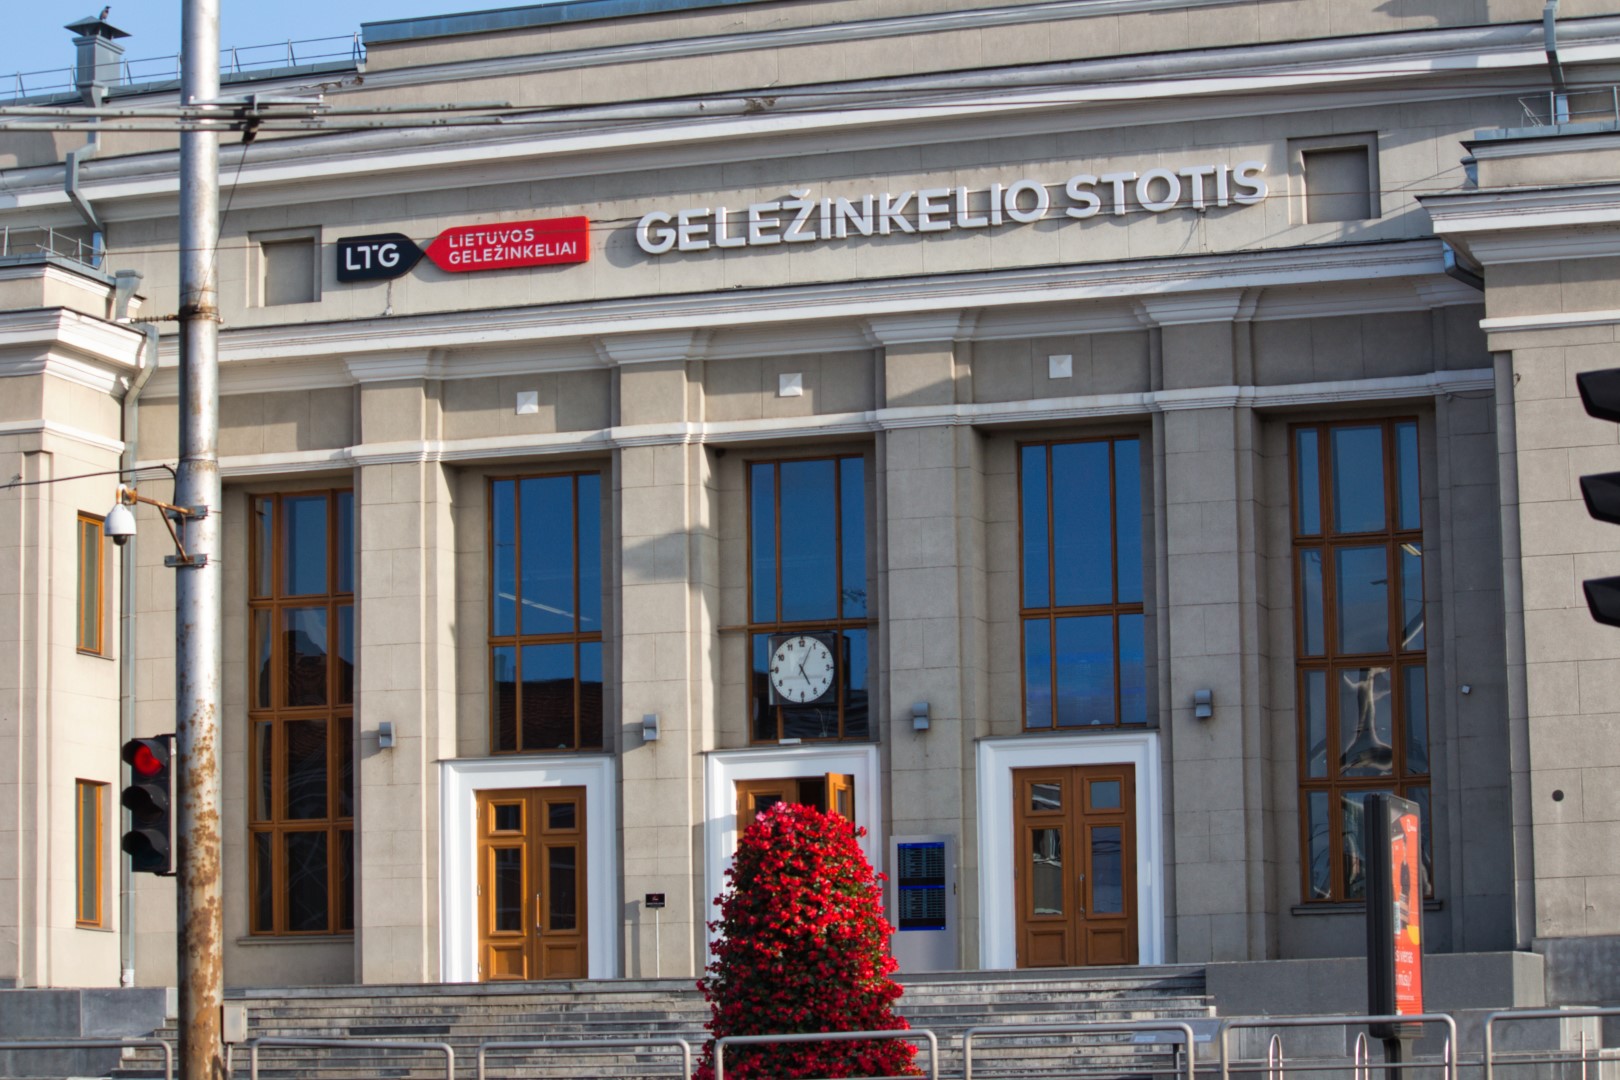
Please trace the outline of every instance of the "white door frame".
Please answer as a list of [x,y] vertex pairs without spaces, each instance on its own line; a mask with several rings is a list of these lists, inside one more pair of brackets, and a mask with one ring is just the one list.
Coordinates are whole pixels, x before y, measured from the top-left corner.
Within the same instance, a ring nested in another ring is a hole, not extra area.
[[977,746],[980,962],[981,969],[1009,969],[1017,966],[1015,865],[1017,848],[1014,835],[1012,772],[1016,769],[1047,766],[1131,764],[1135,770],[1138,947],[1140,964],[1164,963],[1164,923],[1162,811],[1159,733],[1151,728],[1064,736],[1031,735],[980,740]]
[[612,756],[546,757],[512,755],[508,757],[441,761],[440,920],[440,973],[443,982],[477,982],[477,792],[489,790],[573,787],[585,788],[587,928],[588,978],[618,977],[620,928],[616,764]]
[[[739,838],[735,784],[739,781],[784,778],[816,778],[828,773],[846,774],[854,777],[856,823],[868,831],[860,840],[864,853],[874,870],[882,871],[882,798],[877,745],[869,743],[843,744],[776,746],[707,753],[705,764],[705,851],[704,882],[708,904],[706,923],[718,920],[720,912],[715,900],[725,888],[724,872],[730,867]],[[717,936],[710,930],[709,941]]]

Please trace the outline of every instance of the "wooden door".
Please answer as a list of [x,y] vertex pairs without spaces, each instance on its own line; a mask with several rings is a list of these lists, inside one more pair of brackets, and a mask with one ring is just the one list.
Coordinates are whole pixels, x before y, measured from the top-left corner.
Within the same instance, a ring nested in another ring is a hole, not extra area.
[[739,833],[747,828],[758,814],[778,802],[797,803],[810,806],[825,813],[835,813],[845,818],[853,826],[856,822],[854,775],[829,773],[819,777],[780,778],[736,782],[738,825]]
[[479,792],[478,797],[479,973],[487,981],[584,978],[587,974],[585,868],[585,792],[582,787]]
[[1135,857],[1134,767],[1122,764],[1015,770],[1014,774],[1018,966],[1024,967],[1136,964],[1138,957]]

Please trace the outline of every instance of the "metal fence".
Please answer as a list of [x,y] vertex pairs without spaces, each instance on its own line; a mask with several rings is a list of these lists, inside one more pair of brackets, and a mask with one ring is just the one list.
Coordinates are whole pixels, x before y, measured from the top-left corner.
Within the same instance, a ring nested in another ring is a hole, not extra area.
[[848,1032],[802,1033],[772,1035],[730,1036],[716,1040],[714,1054],[715,1080],[724,1080],[724,1057],[727,1046],[768,1045],[858,1041],[879,1041],[921,1038],[927,1045],[929,1057],[928,1080],[940,1080],[938,1041],[934,1033],[926,1029],[904,1029],[897,1030]]
[[260,1037],[248,1041],[250,1080],[258,1080],[261,1049],[267,1047],[296,1048],[325,1048],[349,1050],[417,1051],[445,1055],[445,1080],[455,1080],[455,1052],[448,1043],[410,1040],[386,1040],[335,1038]]
[[[1378,1067],[1398,1072],[1439,1069],[1443,1080],[1459,1080],[1456,1022],[1449,1014],[1426,1013],[1402,1016],[1360,1016],[1234,1017],[1222,1021],[1218,1042],[1220,1080],[1229,1080],[1232,1072],[1264,1072],[1269,1080],[1281,1080],[1290,1072],[1342,1072],[1347,1067],[1358,1080],[1370,1080],[1373,1063],[1369,1036],[1364,1029],[1370,1024],[1381,1023],[1417,1025],[1424,1028],[1441,1026],[1445,1032],[1440,1054],[1436,1056],[1415,1055],[1407,1061],[1378,1063]],[[1298,1058],[1289,1063],[1281,1030],[1303,1028],[1338,1028],[1354,1035],[1348,1062],[1339,1057]],[[1247,1029],[1272,1031],[1265,1059],[1234,1059],[1231,1054],[1231,1037],[1233,1032]]]
[[1496,1070],[1506,1067],[1534,1067],[1538,1077],[1548,1075],[1548,1066],[1574,1065],[1581,1080],[1589,1080],[1588,1066],[1596,1065],[1600,1076],[1603,1063],[1620,1061],[1620,1052],[1603,1046],[1600,1038],[1596,1045],[1588,1047],[1584,1031],[1580,1033],[1579,1045],[1574,1054],[1560,1050],[1504,1050],[1497,1044],[1496,1027],[1501,1022],[1596,1019],[1620,1016],[1620,1008],[1592,1008],[1509,1009],[1492,1012],[1486,1016],[1483,1031],[1483,1080],[1495,1080]]
[[589,1050],[635,1050],[665,1047],[677,1048],[680,1053],[681,1077],[690,1078],[693,1071],[691,1046],[686,1040],[674,1037],[641,1039],[633,1038],[577,1040],[501,1041],[484,1042],[479,1045],[476,1056],[476,1080],[485,1080],[487,1059],[490,1055],[537,1051],[562,1052]]
[[155,1037],[125,1037],[121,1038],[90,1038],[36,1039],[0,1041],[0,1051],[32,1051],[143,1048],[157,1048],[162,1050],[164,1080],[173,1080],[173,1050],[167,1042]]
[[[1079,1038],[1125,1034],[1172,1034],[1180,1037],[1175,1041],[1163,1044],[1174,1048],[1169,1051],[1171,1062],[1168,1069],[1134,1061],[1128,1071],[1132,1076],[1185,1074],[1186,1080],[1195,1080],[1196,1037],[1191,1022],[1184,1020],[1162,1020],[1157,1021],[1083,1022],[1068,1024],[1014,1025],[989,1025],[970,1028],[963,1035],[963,1080],[972,1080],[974,1043],[992,1039],[1042,1039],[1052,1046],[1058,1039],[1068,1036],[1072,1045]],[[1065,1075],[1073,1075],[1084,1070],[1084,1066],[1077,1066],[1071,1061],[1065,1069]],[[1114,1056],[1119,1055],[1122,1044],[1116,1041],[1104,1044],[1115,1048]],[[1142,1044],[1131,1042],[1133,1056],[1150,1056],[1136,1054],[1135,1047]],[[1104,1067],[1113,1070],[1113,1062]]]

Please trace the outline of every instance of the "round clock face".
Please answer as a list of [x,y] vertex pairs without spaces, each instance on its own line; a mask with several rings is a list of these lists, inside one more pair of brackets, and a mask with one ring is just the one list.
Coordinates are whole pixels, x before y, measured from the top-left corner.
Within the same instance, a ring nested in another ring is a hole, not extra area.
[[785,702],[801,704],[819,700],[832,692],[834,675],[834,656],[822,639],[805,635],[796,635],[780,642],[770,658],[770,679],[778,698]]

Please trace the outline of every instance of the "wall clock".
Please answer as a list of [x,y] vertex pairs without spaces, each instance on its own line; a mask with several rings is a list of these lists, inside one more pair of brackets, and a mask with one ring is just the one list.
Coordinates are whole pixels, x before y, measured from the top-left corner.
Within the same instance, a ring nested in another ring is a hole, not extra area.
[[769,677],[772,705],[798,705],[824,702],[836,698],[836,665],[834,647],[837,635],[828,633],[793,633],[770,637]]

